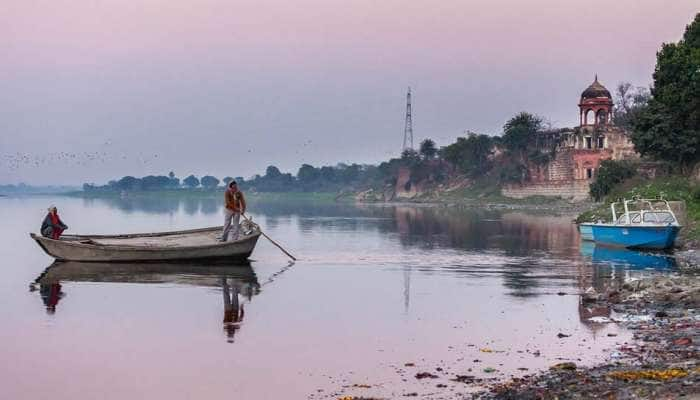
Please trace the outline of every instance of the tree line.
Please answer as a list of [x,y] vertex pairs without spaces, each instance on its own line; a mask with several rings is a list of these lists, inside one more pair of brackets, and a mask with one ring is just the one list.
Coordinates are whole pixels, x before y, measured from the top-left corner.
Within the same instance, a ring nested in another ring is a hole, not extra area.
[[[125,176],[117,180],[111,180],[105,185],[97,185],[90,183],[83,184],[83,190],[88,192],[101,191],[148,191],[185,188],[194,189],[200,187],[204,189],[214,189],[218,187],[221,181],[214,176],[208,175],[198,178],[192,174],[181,180],[175,176],[175,173],[171,171],[168,175],[150,175],[139,178],[131,176]],[[226,177],[222,180],[226,184],[235,178]]]

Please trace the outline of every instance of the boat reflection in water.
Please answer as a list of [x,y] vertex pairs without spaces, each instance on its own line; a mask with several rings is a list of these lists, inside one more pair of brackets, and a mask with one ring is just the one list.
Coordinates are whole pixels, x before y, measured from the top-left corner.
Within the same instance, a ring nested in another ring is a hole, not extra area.
[[[647,275],[663,271],[667,272],[677,266],[674,258],[664,253],[639,251],[624,248],[600,246],[588,241],[580,241],[580,254],[592,261],[592,267],[589,273],[581,274],[580,288],[584,291],[592,287],[597,293],[606,293],[609,289],[622,284],[630,277]],[[581,296],[578,309],[580,321],[590,329],[594,334],[605,326],[612,313],[609,303],[584,302]]]
[[580,247],[580,251],[583,256],[588,257],[595,263],[601,263],[613,266],[623,266],[628,270],[642,270],[646,269],[661,270],[675,269],[676,265],[675,259],[670,255],[663,253],[646,252],[614,247],[598,246],[592,242],[582,241]]
[[244,303],[251,301],[254,296],[260,293],[260,286],[257,276],[249,263],[233,264],[171,263],[102,263],[60,262],[56,261],[44,270],[33,283],[32,290],[38,289],[48,314],[55,314],[60,299],[64,296],[61,283],[66,282],[136,283],[143,284],[169,284],[188,285],[200,287],[220,287],[223,295],[223,327],[229,342],[233,342],[235,334],[240,328],[244,315]]

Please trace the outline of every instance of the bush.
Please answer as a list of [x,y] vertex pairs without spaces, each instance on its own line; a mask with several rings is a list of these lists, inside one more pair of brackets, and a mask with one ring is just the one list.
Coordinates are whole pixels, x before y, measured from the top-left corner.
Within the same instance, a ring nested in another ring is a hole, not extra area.
[[590,186],[590,195],[597,201],[599,201],[608,195],[615,186],[636,175],[636,169],[634,165],[627,161],[604,160],[601,163],[597,173],[595,181]]

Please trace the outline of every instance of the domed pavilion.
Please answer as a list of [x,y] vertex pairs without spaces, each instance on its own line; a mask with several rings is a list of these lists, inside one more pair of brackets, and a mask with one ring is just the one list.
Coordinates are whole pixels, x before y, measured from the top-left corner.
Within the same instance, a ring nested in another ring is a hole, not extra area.
[[580,114],[580,127],[612,124],[612,119],[613,103],[611,93],[598,81],[597,74],[593,83],[582,92],[579,104]]

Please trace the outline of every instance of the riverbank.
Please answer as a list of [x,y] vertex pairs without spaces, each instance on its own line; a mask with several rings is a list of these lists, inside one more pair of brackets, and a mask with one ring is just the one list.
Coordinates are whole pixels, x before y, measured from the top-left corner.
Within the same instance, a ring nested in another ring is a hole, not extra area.
[[[402,205],[421,206],[480,208],[491,210],[524,210],[563,213],[575,215],[592,209],[595,205],[589,202],[582,202],[574,203],[558,198],[536,197],[521,199],[513,199],[501,196],[495,193],[482,195],[465,189],[438,195],[424,196],[413,198],[403,198],[390,201],[359,201],[355,192],[263,192],[245,191],[247,198],[252,201],[275,202],[282,201],[319,203],[330,202],[355,203],[370,205],[379,205],[398,206]],[[223,194],[223,188],[211,190],[197,189],[181,189],[125,192],[103,191],[75,191],[62,194],[66,196],[93,199],[177,199],[219,199]]]
[[[175,198],[188,199],[214,199],[221,200],[224,192],[223,188],[211,189],[213,190],[199,189],[177,189],[145,191],[116,192],[112,191],[74,191],[61,194],[69,197],[118,199],[143,198],[164,198],[171,199]],[[264,201],[300,201],[323,202],[331,202],[341,200],[337,193],[325,192],[265,192],[245,191],[246,198]]]
[[634,332],[634,342],[621,344],[611,351],[609,363],[589,368],[580,368],[573,363],[565,363],[552,366],[549,372],[526,377],[494,385],[487,391],[475,394],[472,399],[576,399],[590,398],[633,399],[700,398],[700,373],[698,347],[700,339],[700,280],[695,275],[684,276],[648,278],[625,283],[618,287],[613,287],[604,293],[588,292],[581,296],[584,303],[596,307],[610,307],[613,313],[611,318],[597,317],[600,323],[617,323]]

